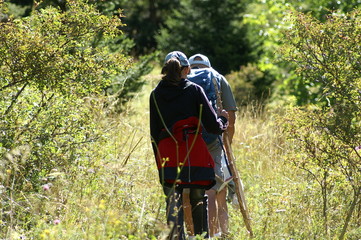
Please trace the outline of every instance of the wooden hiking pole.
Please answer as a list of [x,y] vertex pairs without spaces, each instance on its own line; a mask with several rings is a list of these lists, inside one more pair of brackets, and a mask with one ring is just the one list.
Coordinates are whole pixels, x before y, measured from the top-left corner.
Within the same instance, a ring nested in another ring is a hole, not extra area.
[[235,190],[237,197],[240,209],[241,212],[244,220],[245,225],[250,235],[250,237],[253,237],[253,233],[250,222],[251,220],[246,202],[243,186],[242,182],[239,176],[235,163],[235,159],[232,150],[231,145],[229,140],[229,136],[227,131],[226,130],[223,134],[223,139],[224,147],[226,151],[226,154],[231,172],[233,176],[233,178],[235,185]]
[[[226,130],[223,134],[222,139],[223,137],[223,142],[229,166],[235,185],[235,190],[239,205],[241,213],[243,217],[246,228],[248,231],[251,238],[253,237],[253,233],[250,222],[251,220],[246,202],[243,186],[241,179],[240,179],[238,171],[235,164],[235,158],[233,154],[232,148],[230,143],[228,131]],[[212,79],[217,95],[217,106],[221,109],[223,109],[223,107],[220,94],[220,90],[218,86],[216,78]]]

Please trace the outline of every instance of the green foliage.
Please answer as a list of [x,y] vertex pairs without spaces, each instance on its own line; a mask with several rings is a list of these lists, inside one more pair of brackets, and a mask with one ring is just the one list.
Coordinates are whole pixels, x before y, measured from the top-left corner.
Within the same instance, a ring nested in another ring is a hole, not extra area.
[[28,6],[21,6],[16,4],[10,3],[7,4],[8,8],[8,14],[16,18],[23,16],[29,11],[30,7]]
[[240,1],[232,0],[223,1],[211,0],[185,0],[181,2],[181,7],[174,9],[174,13],[168,16],[164,27],[161,28],[159,36],[156,36],[158,47],[164,53],[174,50],[181,50],[188,56],[198,53],[204,54],[208,56],[212,65],[215,69],[223,74],[228,73],[232,70],[240,69],[238,68],[249,60],[249,52],[248,43],[245,37],[245,29],[241,23],[242,19],[241,13],[244,11],[244,5]]
[[107,48],[93,46],[94,39],[100,34],[106,39],[120,34],[118,28],[122,23],[116,18],[109,18],[99,13],[93,6],[80,1],[70,1],[68,5],[69,11],[63,12],[54,8],[48,8],[37,11],[27,18],[7,21],[0,24],[0,89],[2,97],[0,103],[0,127],[1,131],[0,146],[1,158],[0,162],[1,198],[1,218],[11,228],[20,223],[30,227],[32,223],[32,216],[31,212],[23,210],[28,208],[28,202],[20,192],[38,192],[43,183],[42,179],[55,169],[61,170],[66,169],[71,165],[76,165],[83,161],[94,142],[101,138],[101,133],[97,129],[93,118],[101,109],[103,102],[99,97],[104,87],[109,85],[110,77],[126,69],[129,64],[126,58],[120,53],[111,54]]
[[350,11],[357,6],[357,1],[312,1],[289,1],[281,0],[263,1],[250,1],[247,5],[246,13],[244,17],[244,23],[247,28],[247,40],[251,43],[252,57],[256,59],[255,63],[260,70],[269,76],[274,79],[272,86],[272,101],[282,102],[288,96],[295,96],[297,105],[303,105],[309,103],[315,103],[320,96],[316,86],[306,84],[294,71],[295,67],[292,63],[285,61],[279,49],[282,44],[283,34],[281,33],[291,27],[291,23],[287,18],[289,13],[297,11],[307,13],[322,21],[326,20],[328,14],[332,11],[342,14]]
[[126,71],[120,75],[117,76],[112,79],[112,83],[106,88],[107,95],[112,99],[112,103],[114,111],[118,112],[122,110],[125,103],[126,103],[138,93],[140,89],[144,84],[145,82],[142,76],[146,75],[152,70],[151,63],[155,61],[158,53],[153,54],[144,56],[139,59],[139,61]]
[[314,101],[321,102],[325,105],[330,105],[326,102],[337,100],[336,98],[343,95],[349,100],[357,96],[358,80],[360,73],[359,39],[360,35],[360,31],[358,25],[358,15],[355,11],[348,20],[346,16],[340,15],[329,16],[328,21],[323,24],[306,16],[299,16],[293,32],[289,32],[288,38],[292,47],[289,54],[287,49],[283,52],[289,56],[289,61],[297,63],[299,67],[298,72],[302,77],[303,84],[307,86],[310,90],[310,94],[317,93],[317,97]]
[[135,41],[135,47],[133,50],[136,56],[153,53],[157,48],[155,37],[159,29],[164,23],[166,18],[167,18],[174,8],[179,8],[180,4],[180,0],[164,0],[160,1],[150,0],[129,1],[125,0],[115,0],[111,1],[95,1],[102,12],[112,15],[119,9],[123,9],[124,16],[123,21],[126,25],[121,28],[127,36]]
[[251,45],[253,57],[257,60],[257,64],[261,71],[270,71],[274,74],[282,74],[279,70],[276,64],[279,56],[278,51],[281,41],[282,36],[281,34],[283,30],[288,28],[290,24],[285,21],[285,17],[289,11],[293,11],[294,7],[288,1],[280,0],[264,1],[261,0],[257,1],[251,1],[247,6],[246,13],[243,21],[247,28],[247,38]]
[[[145,137],[148,131],[143,125],[146,125],[147,113],[144,109],[144,102],[137,104],[137,98],[129,105],[132,110],[132,115],[123,113],[111,116],[101,109],[94,109],[93,114],[89,114],[93,123],[96,122],[96,129],[102,133],[102,139],[89,144],[76,145],[75,148],[82,148],[77,152],[77,160],[63,168],[53,169],[49,172],[43,174],[38,187],[28,183],[20,191],[14,182],[14,175],[9,171],[5,172],[4,186],[0,188],[1,199],[0,238],[9,239],[29,238],[40,239],[147,239],[155,240],[163,235],[168,231],[165,220],[165,201],[158,183],[156,167],[144,167],[151,165],[152,151],[150,145]],[[28,148],[20,148],[9,152],[6,157],[12,154],[14,164],[16,158],[21,163],[20,151],[24,152],[24,158],[30,154]],[[92,97],[92,105],[100,105],[95,103],[96,97]],[[149,100],[147,94],[143,99]],[[138,109],[134,115],[134,107]]]
[[67,95],[72,94],[86,94],[98,91],[107,84],[107,80],[115,71],[119,71],[125,63],[121,56],[108,54],[107,48],[99,49],[93,48],[89,41],[98,33],[103,33],[110,37],[119,33],[117,27],[121,23],[114,19],[110,19],[97,13],[90,5],[85,4],[78,6],[74,4],[74,11],[77,11],[77,15],[72,12],[60,13],[55,9],[49,8],[36,13],[27,19],[13,21],[1,25],[2,33],[1,38],[2,90],[12,87],[21,87],[27,84],[40,90],[51,89]]
[[248,64],[247,66],[242,66],[240,70],[236,72],[232,72],[226,76],[229,83],[232,88],[236,102],[239,106],[243,106],[252,103],[262,103],[268,98],[271,91],[270,87],[271,85],[272,79],[269,79],[267,75],[266,75],[261,71],[256,66],[252,64]]
[[312,0],[309,0],[305,1],[294,1],[293,4],[298,11],[306,13],[309,13],[314,17],[322,21],[323,21],[327,20],[327,16],[330,12],[347,13],[351,12],[353,10],[359,6],[360,2],[356,0],[336,1],[324,0],[318,1]]
[[[284,88],[279,86],[284,86],[284,82],[295,77],[289,63],[280,61],[281,58],[279,50],[282,36],[281,32],[289,27],[289,23],[284,19],[288,11],[294,9],[288,1],[278,0],[272,1],[250,1],[245,3],[245,9],[242,15],[242,23],[236,24],[236,28],[242,27],[245,31],[244,36],[247,48],[247,57],[246,62],[242,62],[241,66],[233,70],[229,77],[239,80],[233,81],[231,85],[234,89],[234,93],[237,97],[237,103],[241,105],[254,100],[261,102],[270,101],[269,97],[272,97],[271,101],[279,101],[280,97],[290,93],[288,87]],[[242,86],[245,80],[247,86]],[[242,80],[244,77],[249,79]]]
[[[159,29],[164,23],[166,18],[175,8],[179,8],[180,4],[180,0],[164,0],[160,1],[150,0],[139,0],[135,1],[121,0],[104,1],[88,0],[87,3],[96,5],[99,10],[105,15],[109,16],[118,15],[118,10],[122,8],[122,22],[126,23],[121,28],[128,39],[132,39],[135,43],[132,53],[137,56],[149,54],[153,52],[157,47],[155,37]],[[32,0],[12,0],[13,6],[11,13],[17,16],[27,16],[29,15],[34,4]],[[48,6],[52,6],[61,9],[61,11],[67,11],[66,1],[58,0],[42,0],[38,6],[40,8],[44,8]],[[27,12],[23,12],[25,8]]]
[[[323,211],[325,236],[339,234],[340,239],[345,238],[349,226],[353,228],[359,226],[359,221],[353,216],[357,204],[361,198],[361,177],[360,173],[361,165],[361,157],[358,151],[361,141],[361,111],[360,106],[361,102],[361,72],[360,64],[361,60],[360,49],[361,30],[360,26],[361,16],[359,11],[355,11],[346,15],[329,15],[326,22],[322,23],[304,14],[294,14],[292,18],[294,25],[285,36],[289,45],[283,50],[288,60],[294,62],[297,66],[297,71],[301,76],[306,85],[314,87],[318,93],[317,105],[295,111],[290,114],[290,119],[287,125],[289,134],[295,141],[295,146],[306,153],[307,159],[296,159],[296,165],[307,171],[320,186],[323,198]],[[346,191],[344,199],[334,200],[329,198],[333,191]],[[342,227],[334,228],[337,222],[344,222]],[[339,212],[331,212],[328,208],[338,208]]]
[[[289,23],[283,19],[291,11],[298,11],[308,13],[322,21],[326,20],[326,14],[332,11],[342,14],[350,11],[359,5],[359,0],[335,1],[323,0],[319,1],[311,0],[304,1],[294,0],[290,1],[282,0],[265,1],[261,0],[253,1],[242,1],[228,0],[223,2],[211,0],[190,0],[164,1],[147,0],[129,1],[123,0],[101,1],[91,0],[87,3],[96,4],[100,11],[109,16],[118,15],[118,10],[122,9],[122,21],[126,24],[121,27],[127,37],[127,41],[118,41],[117,45],[127,45],[131,39],[134,43],[130,53],[137,58],[141,55],[151,53],[158,50],[162,51],[162,57],[168,51],[178,48],[188,55],[201,52],[209,56],[215,68],[224,74],[239,70],[240,66],[245,66],[249,63],[255,65],[265,76],[264,82],[260,82],[261,86],[271,90],[272,100],[281,102],[286,95],[296,95],[298,105],[314,103],[319,94],[316,87],[305,85],[294,72],[294,67],[287,62],[281,62],[278,50],[282,36],[281,32],[289,27]],[[12,0],[12,13],[17,16],[28,15],[33,7],[33,1],[26,1]],[[66,11],[65,1],[53,0],[43,0],[38,7],[53,6]],[[19,9],[15,4],[23,6]],[[260,86],[254,86],[257,90]]]
[[[116,35],[113,35],[111,39],[105,38],[103,32],[106,30],[97,31],[97,34],[92,35],[92,43],[91,45],[93,49],[101,49],[109,51],[109,53],[124,54],[129,54],[134,51],[138,52],[143,51],[150,47],[149,39],[143,39],[144,35],[151,39],[154,34],[144,31],[144,27],[143,25],[141,34],[146,34],[139,37],[131,36],[133,39],[123,34],[120,35],[121,30],[127,31],[137,23],[132,23],[132,21],[143,21],[152,26],[153,30],[148,31],[153,32],[155,27],[152,21],[140,19],[140,15],[145,15],[144,18],[148,17],[147,13],[141,14],[137,14],[141,11],[145,11],[143,4],[126,1],[87,1],[86,4],[94,4],[92,7],[96,6],[102,13],[115,21],[118,21]],[[134,67],[127,70],[123,70],[122,73],[117,74],[110,79],[110,83],[105,85],[103,88],[113,95],[111,99],[116,100],[116,104],[112,103],[116,107],[117,111],[121,111],[121,105],[125,102],[132,98],[139,89],[144,83],[141,78],[141,77],[149,72],[152,67],[150,63],[154,60],[156,53],[154,53],[147,56],[141,57]],[[72,10],[67,6],[65,1],[44,0],[36,6],[39,9],[46,9],[46,7],[53,6],[65,14]],[[21,16],[26,14],[16,9],[15,4],[8,4],[13,8],[8,12]],[[32,7],[32,2],[30,3],[20,3],[24,5],[23,9],[30,8]],[[127,24],[120,23],[119,19],[123,19]],[[124,18],[123,12],[130,16]],[[127,35],[131,35],[134,31],[129,31]],[[76,24],[85,24],[83,22],[73,23]],[[144,46],[141,49],[137,46]],[[121,8],[127,8],[122,11]],[[131,22],[130,26],[126,25]],[[136,6],[136,10],[132,8]],[[155,11],[160,9],[154,9]],[[58,31],[54,29],[53,31]]]

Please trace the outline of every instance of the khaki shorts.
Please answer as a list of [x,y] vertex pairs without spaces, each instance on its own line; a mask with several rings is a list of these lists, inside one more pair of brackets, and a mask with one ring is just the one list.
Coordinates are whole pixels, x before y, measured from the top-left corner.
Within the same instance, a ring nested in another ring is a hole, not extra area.
[[221,144],[218,139],[213,142],[207,145],[207,147],[215,163],[215,167],[214,168],[216,176],[216,183],[211,189],[215,190],[217,192],[221,191],[227,184],[231,179],[230,173],[227,167],[225,159],[225,155],[222,147]]

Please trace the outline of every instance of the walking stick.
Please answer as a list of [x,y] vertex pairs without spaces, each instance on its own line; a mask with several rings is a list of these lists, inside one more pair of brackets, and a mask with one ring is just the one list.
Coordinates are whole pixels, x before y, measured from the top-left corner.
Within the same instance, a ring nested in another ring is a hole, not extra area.
[[226,154],[228,158],[229,164],[230,169],[233,176],[233,178],[235,185],[235,190],[240,208],[241,213],[242,213],[245,225],[251,237],[253,237],[253,233],[250,222],[251,220],[246,202],[243,186],[242,182],[240,178],[235,164],[235,160],[229,140],[228,132],[226,130],[223,134],[223,138],[224,146],[226,150]]
[[[246,202],[243,186],[242,182],[239,176],[235,163],[235,157],[234,157],[229,138],[229,135],[226,129],[223,134],[223,141],[225,150],[229,165],[230,170],[233,176],[233,178],[235,185],[235,190],[237,197],[241,213],[243,217],[246,228],[248,231],[250,235],[250,237],[253,237],[253,233],[250,222],[251,220]],[[217,106],[222,109],[223,109],[219,88],[215,78],[212,79],[213,83],[216,90],[217,96]]]

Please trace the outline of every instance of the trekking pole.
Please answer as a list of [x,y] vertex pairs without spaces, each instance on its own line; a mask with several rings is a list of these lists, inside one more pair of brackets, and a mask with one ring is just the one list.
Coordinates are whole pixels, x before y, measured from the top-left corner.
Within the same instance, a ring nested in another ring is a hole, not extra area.
[[[246,202],[243,186],[242,182],[239,176],[238,171],[235,164],[235,157],[234,157],[229,138],[229,135],[227,130],[225,130],[223,134],[223,140],[224,146],[228,160],[230,169],[233,176],[233,178],[235,185],[235,190],[237,197],[241,213],[243,217],[246,228],[251,238],[253,237],[253,232],[251,226],[251,220]],[[217,106],[222,109],[223,109],[219,88],[215,78],[212,79],[213,83],[216,90],[217,96]]]
[[246,202],[243,186],[242,182],[239,176],[235,163],[235,158],[234,158],[230,142],[229,141],[229,136],[227,131],[226,130],[223,134],[223,140],[226,151],[226,154],[228,158],[229,162],[230,169],[232,173],[234,182],[235,184],[235,189],[240,209],[241,212],[243,216],[244,222],[249,233],[251,237],[253,237],[253,233],[250,222],[251,220]]

